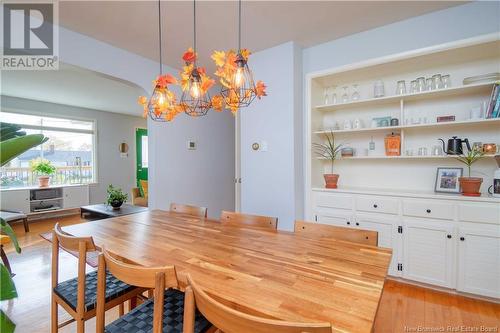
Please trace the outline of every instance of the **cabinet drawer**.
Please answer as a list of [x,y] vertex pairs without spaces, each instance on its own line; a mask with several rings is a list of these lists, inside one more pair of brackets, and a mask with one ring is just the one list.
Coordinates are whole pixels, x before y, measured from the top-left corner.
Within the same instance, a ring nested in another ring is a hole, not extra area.
[[403,215],[410,216],[434,218],[439,219],[454,220],[454,206],[452,203],[444,202],[421,200],[403,200]]
[[383,197],[369,196],[361,196],[356,198],[356,210],[368,212],[375,212],[391,214],[398,214],[398,209],[399,207],[397,199],[392,199]]
[[332,208],[347,209],[352,210],[353,206],[353,197],[349,195],[338,194],[334,194],[318,193],[316,196],[316,207]]
[[492,203],[493,204],[485,203],[460,203],[458,206],[458,220],[466,222],[479,222],[495,224],[500,224],[500,208],[498,204]]

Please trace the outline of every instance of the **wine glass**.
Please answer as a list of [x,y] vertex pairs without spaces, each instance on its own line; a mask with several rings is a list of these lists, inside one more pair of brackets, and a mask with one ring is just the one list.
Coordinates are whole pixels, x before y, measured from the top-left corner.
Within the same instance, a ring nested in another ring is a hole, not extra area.
[[354,101],[356,101],[360,99],[360,95],[358,91],[358,84],[353,84],[353,93],[351,99]]
[[329,98],[330,88],[328,87],[327,86],[324,90],[324,105],[328,105],[329,103]]
[[349,101],[348,90],[348,86],[344,86],[343,89],[344,90],[343,94],[341,98],[342,98],[342,103],[347,103]]
[[336,90],[337,86],[335,85],[334,84],[331,88],[331,104],[336,104],[337,102],[337,97]]

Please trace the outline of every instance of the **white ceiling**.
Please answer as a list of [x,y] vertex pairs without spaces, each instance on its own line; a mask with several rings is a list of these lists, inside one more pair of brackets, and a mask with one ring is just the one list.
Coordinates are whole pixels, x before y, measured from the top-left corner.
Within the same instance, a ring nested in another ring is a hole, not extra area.
[[[464,1],[243,1],[242,46],[256,52],[292,40],[304,47],[310,46],[412,17],[464,3]],[[158,57],[158,22],[157,1],[60,1],[60,24],[70,29],[157,61]],[[237,1],[197,1],[198,50],[200,57],[200,64],[212,72],[214,68],[209,55],[214,49],[223,50],[237,47]],[[162,1],[163,39],[164,63],[175,68],[181,68],[182,63],[181,57],[185,49],[192,46],[192,1],[184,0]]]
[[146,93],[142,88],[132,83],[102,74],[66,64],[61,64],[58,71],[3,71],[1,77],[1,94],[4,95],[61,104],[139,116],[142,116],[142,111],[137,102],[137,97]]

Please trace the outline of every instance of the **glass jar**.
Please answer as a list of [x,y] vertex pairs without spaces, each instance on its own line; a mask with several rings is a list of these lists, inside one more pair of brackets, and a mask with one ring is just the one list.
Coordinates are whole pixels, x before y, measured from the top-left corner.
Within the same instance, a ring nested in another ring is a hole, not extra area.
[[402,95],[406,94],[406,87],[405,80],[401,80],[397,82],[396,96],[397,95]]
[[424,92],[426,89],[426,82],[425,77],[420,77],[416,79],[417,85],[417,92]]
[[436,74],[432,76],[433,85],[435,88],[436,89],[442,89],[443,87],[443,83],[441,74]]
[[445,75],[443,75],[442,78],[442,82],[443,88],[451,88],[452,84],[451,86],[451,79],[449,74]]

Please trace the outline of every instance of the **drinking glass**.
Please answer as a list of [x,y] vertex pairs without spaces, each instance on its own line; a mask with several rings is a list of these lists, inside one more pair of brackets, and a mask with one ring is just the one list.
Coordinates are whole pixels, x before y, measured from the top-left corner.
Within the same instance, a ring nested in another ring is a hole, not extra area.
[[353,87],[353,91],[352,98],[351,96],[352,101],[356,101],[360,99],[360,95],[358,91],[358,84],[354,84]]
[[426,81],[424,77],[420,77],[416,79],[417,83],[417,92],[424,92],[426,89]]
[[324,105],[328,105],[329,104],[329,100],[330,88],[328,87],[324,89]]
[[348,86],[344,86],[343,88],[344,90],[343,94],[341,98],[342,98],[342,103],[347,103],[349,101],[348,90]]
[[442,78],[442,82],[443,88],[450,88],[451,86],[451,79],[449,74],[447,75],[443,75]]
[[442,89],[443,87],[442,77],[441,74],[436,74],[432,76],[433,87],[434,85],[435,89]]
[[417,82],[416,80],[412,80],[410,84],[410,93],[417,93],[418,91],[418,87]]
[[402,95],[406,94],[406,87],[405,80],[401,80],[397,82],[397,86],[396,93],[398,95]]
[[331,88],[331,96],[330,100],[331,104],[336,104],[337,102],[337,97],[336,90],[337,86],[335,85],[334,84]]
[[429,91],[437,89],[434,83],[434,82],[433,78],[427,78],[426,81],[426,89]]

